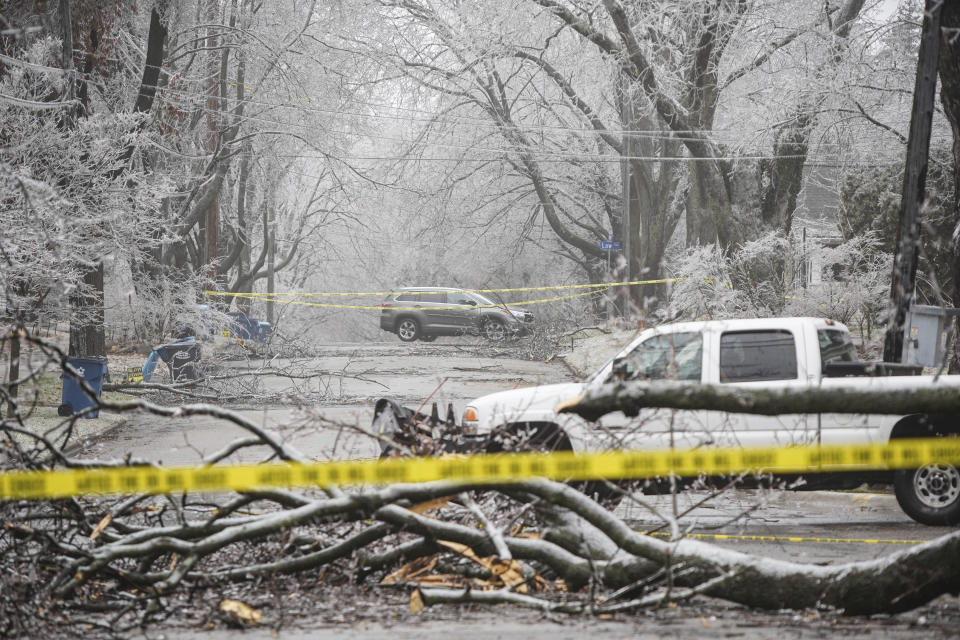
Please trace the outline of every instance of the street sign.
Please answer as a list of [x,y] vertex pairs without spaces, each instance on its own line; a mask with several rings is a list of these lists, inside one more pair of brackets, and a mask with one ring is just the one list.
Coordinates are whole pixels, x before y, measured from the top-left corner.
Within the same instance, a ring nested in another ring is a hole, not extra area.
[[621,244],[619,241],[601,240],[599,243],[599,247],[603,250],[608,250],[606,251],[615,250],[621,250]]

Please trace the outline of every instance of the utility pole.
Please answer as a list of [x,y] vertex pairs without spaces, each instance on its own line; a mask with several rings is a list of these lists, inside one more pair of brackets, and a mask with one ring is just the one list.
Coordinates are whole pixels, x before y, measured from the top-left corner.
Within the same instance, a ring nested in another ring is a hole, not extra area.
[[903,353],[904,327],[907,313],[912,303],[917,271],[920,226],[919,221],[920,208],[925,198],[925,185],[928,163],[928,155],[935,96],[940,39],[940,28],[943,0],[926,0],[919,51],[911,120],[907,148],[896,253],[894,259],[890,300],[890,315],[885,335],[883,360],[887,362],[901,362]]

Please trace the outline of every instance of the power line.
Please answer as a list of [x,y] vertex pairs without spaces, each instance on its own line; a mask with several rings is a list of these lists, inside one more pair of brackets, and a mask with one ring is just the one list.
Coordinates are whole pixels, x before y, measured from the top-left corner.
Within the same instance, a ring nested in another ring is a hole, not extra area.
[[[628,130],[608,128],[602,131],[592,128],[542,124],[518,123],[516,129],[526,132],[553,132],[595,136],[608,135],[618,137],[625,136],[646,139],[679,142],[703,140],[702,135],[690,136],[682,134],[707,134],[712,141],[721,143],[743,140],[742,134],[730,129],[694,130],[644,129]],[[443,119],[433,118],[414,118],[405,116],[366,112],[353,112],[332,108],[323,108],[303,105],[276,103],[250,99],[245,99],[245,104],[262,106],[269,109],[292,109],[300,112],[342,116],[355,116],[363,118],[386,119],[401,122],[419,122],[457,126],[462,125],[478,126],[497,131],[501,130],[503,126],[483,118],[461,117]],[[207,96],[166,87],[157,87],[158,90],[195,102],[195,108],[208,110],[203,104]],[[358,104],[372,106],[382,106],[377,104],[347,99]],[[278,124],[295,124],[280,120],[269,120]],[[941,137],[945,140],[952,139],[945,132]],[[343,132],[348,135],[363,135],[355,132]],[[424,111],[409,109],[421,113],[432,113]]]
[[[530,153],[538,158],[538,162],[566,162],[573,160],[590,162],[617,163],[625,159],[651,162],[754,161],[776,159],[790,159],[811,158],[810,154],[769,154],[714,156],[710,157],[672,156],[626,156],[619,154],[593,154],[546,150],[541,147],[507,148],[500,148],[432,141],[424,144],[428,146],[444,149],[458,149],[466,151],[494,153],[497,157],[483,158],[471,158],[410,156],[406,155],[393,156],[375,155],[363,156],[357,155],[353,156],[337,155],[336,159],[354,161],[396,161],[491,162],[496,161],[504,155],[515,153]],[[316,126],[308,123],[289,122],[249,115],[244,115],[243,120],[278,126],[294,127],[316,132]],[[327,128],[323,132],[351,136],[368,137],[372,134],[366,132]],[[413,145],[414,141],[390,135],[376,134],[376,139]],[[326,156],[312,156],[298,154],[278,156],[290,158],[330,159]],[[197,105],[197,109],[207,113],[222,115],[220,110]],[[819,166],[844,166],[841,164],[830,164],[821,161]],[[584,133],[597,133],[591,129],[579,130]],[[665,140],[677,141],[676,139],[665,137]],[[870,166],[887,166],[882,163]]]

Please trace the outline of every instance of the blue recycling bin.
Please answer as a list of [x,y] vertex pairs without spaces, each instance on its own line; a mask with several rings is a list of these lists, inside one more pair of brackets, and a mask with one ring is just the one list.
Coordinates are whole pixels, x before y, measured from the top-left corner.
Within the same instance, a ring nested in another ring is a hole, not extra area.
[[[65,371],[61,374],[62,382],[62,403],[58,409],[58,414],[65,417],[76,414],[89,407],[96,405],[95,401],[88,396],[81,387],[79,381],[71,374]],[[95,392],[96,397],[100,397],[105,376],[107,372],[107,358],[76,358],[70,357],[67,361],[80,375]],[[99,417],[99,409],[85,414],[81,417],[93,419]]]
[[171,375],[171,379],[175,382],[195,380],[202,378],[202,374],[199,362],[201,358],[201,345],[191,338],[180,341],[156,347],[160,359],[167,364]]

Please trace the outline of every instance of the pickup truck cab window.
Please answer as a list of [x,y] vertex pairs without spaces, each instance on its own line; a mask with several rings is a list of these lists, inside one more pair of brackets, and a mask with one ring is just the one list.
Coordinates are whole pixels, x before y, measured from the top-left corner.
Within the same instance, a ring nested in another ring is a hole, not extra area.
[[702,337],[700,332],[680,332],[655,335],[641,343],[623,359],[621,370],[627,379],[646,380],[675,380],[699,382],[701,378],[702,360]]
[[795,341],[792,333],[786,330],[763,330],[726,332],[721,335],[719,360],[720,370],[720,381],[724,383],[798,379],[798,371]]
[[857,360],[856,350],[849,333],[845,331],[825,329],[821,329],[817,331],[822,366],[835,362],[852,362]]

